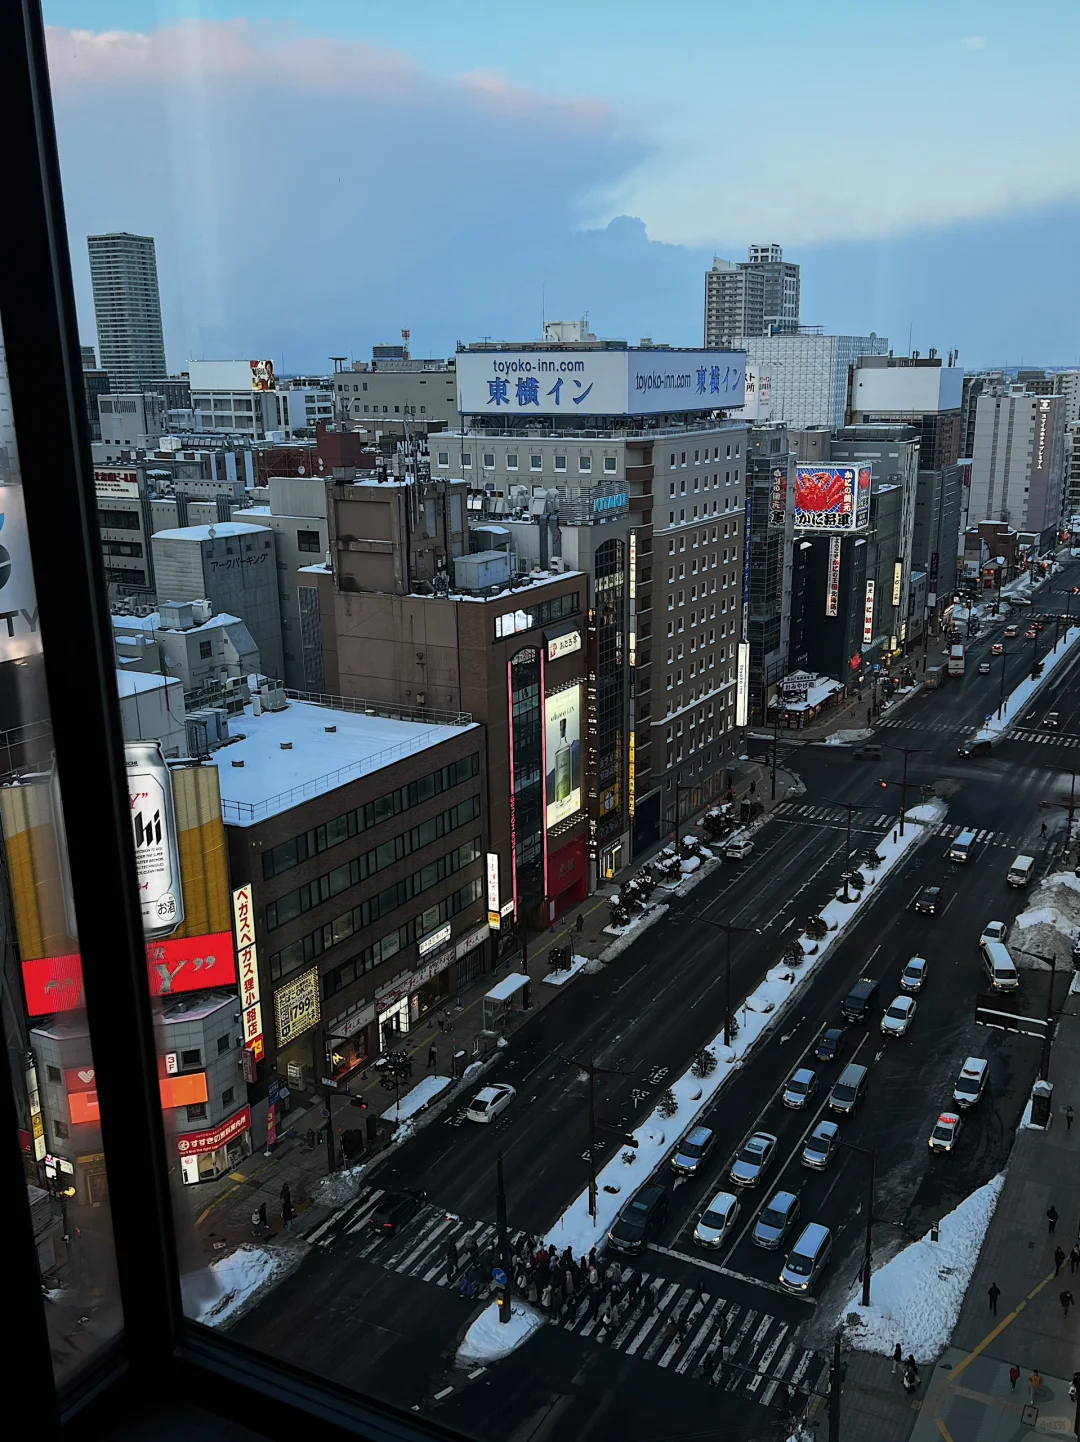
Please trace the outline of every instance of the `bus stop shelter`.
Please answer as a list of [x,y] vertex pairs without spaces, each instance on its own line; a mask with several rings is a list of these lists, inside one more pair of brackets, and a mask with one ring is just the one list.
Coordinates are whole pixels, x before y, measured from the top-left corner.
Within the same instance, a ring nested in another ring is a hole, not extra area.
[[502,1032],[508,1019],[523,1009],[528,1004],[528,995],[531,982],[527,974],[511,973],[496,984],[483,998],[483,1030],[487,1033],[498,1034]]

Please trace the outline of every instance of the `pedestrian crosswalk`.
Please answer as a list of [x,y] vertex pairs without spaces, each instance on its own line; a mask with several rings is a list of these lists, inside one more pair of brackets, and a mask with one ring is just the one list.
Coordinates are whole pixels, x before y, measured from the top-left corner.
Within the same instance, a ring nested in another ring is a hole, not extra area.
[[[609,1256],[599,1264],[608,1268],[596,1289],[583,1288],[567,1299],[552,1323],[590,1343],[731,1392],[740,1391],[768,1407],[779,1394],[782,1402],[790,1389],[812,1389],[824,1369],[821,1357],[796,1341],[798,1326],[757,1308],[725,1299],[713,1286],[712,1277],[694,1287]],[[369,1228],[369,1218],[386,1191],[376,1187],[362,1187],[357,1198],[309,1233],[308,1242],[325,1248],[344,1238],[356,1238],[350,1256],[438,1287],[458,1287],[466,1272],[474,1282],[478,1302],[488,1300],[497,1291],[491,1273],[497,1262],[497,1227],[489,1222],[469,1220],[426,1202],[396,1238],[386,1238]],[[517,1230],[509,1235],[512,1251],[521,1246],[525,1234]]]
[[929,835],[940,836],[951,841],[964,830],[973,829],[976,845],[996,846],[1008,849],[1013,849],[1024,844],[1025,838],[994,830],[970,828],[960,824],[946,823],[937,823],[929,828]]
[[[771,811],[770,815],[829,825],[847,825],[847,812],[843,807],[829,804],[782,802]],[[899,816],[888,813],[881,813],[875,816],[860,812],[853,817],[852,830],[863,830],[883,831],[898,823]]]
[[1080,736],[1053,731],[1035,731],[1016,728],[1010,731],[1005,739],[1014,739],[1036,744],[1074,748],[1080,745]]
[[957,721],[949,722],[929,722],[921,720],[914,716],[901,716],[886,716],[877,723],[877,730],[888,728],[914,730],[927,733],[950,734],[958,737],[975,728],[972,722],[966,729],[963,723]]

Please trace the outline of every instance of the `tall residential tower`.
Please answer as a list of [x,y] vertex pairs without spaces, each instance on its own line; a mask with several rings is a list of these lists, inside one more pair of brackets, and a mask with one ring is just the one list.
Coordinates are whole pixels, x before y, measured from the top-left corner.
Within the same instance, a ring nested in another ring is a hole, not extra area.
[[797,264],[783,261],[781,247],[774,243],[767,245],[751,245],[747,262],[734,263],[714,256],[712,269],[706,273],[704,339],[706,347],[728,346],[736,336],[791,334],[799,330],[800,270]]
[[143,379],[167,376],[154,238],[126,233],[112,233],[87,237],[101,368],[109,374],[111,390],[116,393],[141,391]]

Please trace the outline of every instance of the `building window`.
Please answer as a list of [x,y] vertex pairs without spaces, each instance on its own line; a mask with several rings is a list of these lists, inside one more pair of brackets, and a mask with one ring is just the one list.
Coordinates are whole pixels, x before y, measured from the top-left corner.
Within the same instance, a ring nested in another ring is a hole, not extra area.
[[449,464],[449,451],[439,451],[437,454],[437,463],[440,468],[448,468]]
[[60,1084],[62,1081],[62,1073],[60,1069],[50,1064],[46,1068],[47,1079],[54,1084]]
[[234,1102],[235,1096],[235,1089],[231,1087],[224,1090],[221,1097],[221,1103],[223,1107],[229,1106]]
[[187,1106],[186,1111],[186,1117],[189,1122],[194,1122],[205,1120],[207,1115],[207,1108],[205,1103],[198,1103]]
[[542,455],[530,455],[530,471],[538,472],[542,470],[542,464],[543,460]]
[[300,552],[318,554],[322,549],[319,532],[308,530],[297,530],[297,547]]
[[472,468],[472,453],[463,451],[461,458],[463,468]]
[[230,1050],[231,1044],[230,1038],[227,1034],[218,1038],[217,1045],[217,1050],[219,1056]]
[[554,467],[555,471],[566,471],[566,455],[554,455]]
[[198,1068],[202,1066],[202,1055],[200,1049],[196,1048],[188,1050],[182,1050],[180,1054],[180,1063],[182,1067]]
[[604,458],[604,471],[607,473],[615,473],[617,470],[617,458],[609,456]]
[[590,455],[579,455],[578,460],[578,465],[579,473],[590,473],[592,468],[592,459]]
[[495,465],[495,457],[494,453],[483,453],[483,469],[494,469]]
[[506,457],[506,469],[510,471],[518,471],[518,455],[515,453],[509,453]]
[[203,640],[199,642],[199,656],[201,660],[211,659],[212,655],[212,642],[208,640]]
[[67,1125],[63,1122],[55,1119],[52,1123],[52,1128],[55,1135],[58,1139],[63,1139],[68,1137],[69,1133]]

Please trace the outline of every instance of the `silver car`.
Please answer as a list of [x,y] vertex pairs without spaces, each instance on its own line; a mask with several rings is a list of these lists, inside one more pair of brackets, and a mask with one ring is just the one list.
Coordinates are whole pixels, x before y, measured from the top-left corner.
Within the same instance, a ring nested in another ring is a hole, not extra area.
[[678,1145],[672,1159],[673,1170],[683,1175],[692,1175],[697,1172],[702,1162],[711,1149],[714,1137],[712,1130],[702,1125],[691,1129]]
[[801,1158],[802,1164],[812,1169],[823,1171],[829,1166],[836,1152],[838,1145],[839,1125],[835,1122],[824,1120],[817,1125],[805,1143]]
[[810,1068],[799,1068],[793,1073],[783,1092],[782,1099],[784,1105],[794,1109],[803,1109],[816,1089],[817,1083],[817,1074]]
[[800,1207],[798,1195],[785,1190],[778,1190],[770,1199],[757,1218],[751,1236],[751,1242],[764,1249],[776,1251],[798,1218]]
[[900,1037],[906,1035],[916,1013],[917,1003],[912,995],[902,994],[895,997],[886,1010],[881,1020],[880,1027],[882,1035]]
[[903,991],[914,993],[920,992],[925,984],[928,968],[927,960],[917,956],[909,959],[901,975],[900,986]]
[[712,1199],[698,1221],[693,1234],[694,1241],[700,1245],[712,1248],[719,1248],[733,1230],[741,1209],[738,1197],[728,1192],[720,1192]]
[[775,1135],[763,1131],[754,1133],[744,1144],[736,1156],[729,1172],[730,1181],[739,1187],[753,1187],[757,1185],[775,1157],[778,1140]]

